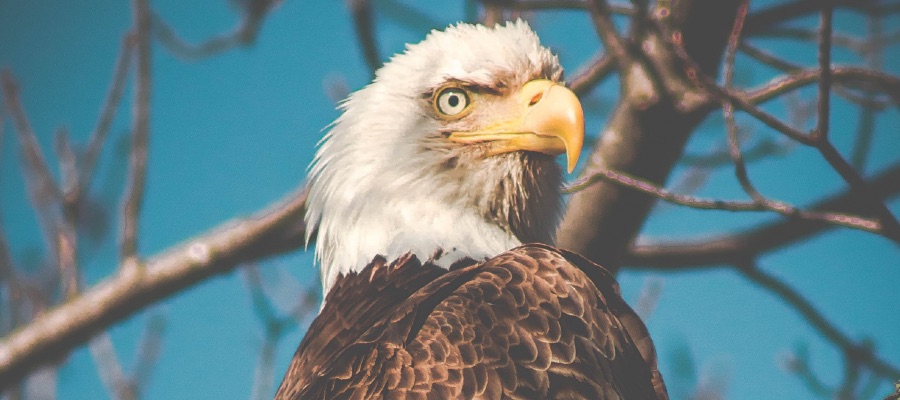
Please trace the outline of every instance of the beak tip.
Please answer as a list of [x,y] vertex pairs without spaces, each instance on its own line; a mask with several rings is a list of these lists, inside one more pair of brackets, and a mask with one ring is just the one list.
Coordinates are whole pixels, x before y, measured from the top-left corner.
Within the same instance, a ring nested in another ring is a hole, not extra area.
[[576,154],[567,154],[567,171],[570,175],[572,173],[577,165],[578,160],[580,155]]

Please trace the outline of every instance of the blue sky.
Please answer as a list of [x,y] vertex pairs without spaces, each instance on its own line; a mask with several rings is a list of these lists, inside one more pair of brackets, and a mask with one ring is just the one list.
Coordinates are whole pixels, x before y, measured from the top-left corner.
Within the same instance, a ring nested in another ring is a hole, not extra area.
[[[279,198],[301,183],[322,129],[338,115],[326,93],[328,82],[345,81],[351,89],[362,87],[370,77],[359,53],[346,5],[338,1],[309,2],[287,1],[270,15],[255,45],[198,61],[181,61],[154,44],[150,159],[144,211],[141,217],[140,254],[152,255],[235,216],[251,213]],[[726,394],[733,399],[812,397],[797,379],[779,367],[779,360],[799,344],[807,344],[817,373],[829,383],[841,380],[841,356],[792,310],[730,269],[663,274],[625,270],[620,277],[626,299],[633,302],[647,281],[663,285],[659,304],[648,320],[675,398],[679,398],[673,363],[680,349],[687,347],[702,375],[726,376]],[[131,26],[129,2],[93,1],[90,7],[77,2],[0,0],[0,67],[10,69],[19,81],[23,102],[43,148],[51,153],[54,129],[67,126],[77,143],[85,143],[102,105],[122,36]],[[161,354],[145,398],[246,398],[249,394],[263,332],[253,312],[244,282],[237,273],[211,279],[158,305],[168,320]],[[900,362],[900,302],[896,302],[896,282],[900,281],[900,253],[894,243],[840,228],[808,242],[762,257],[760,266],[803,292],[824,314],[854,338],[872,337],[884,359]],[[812,150],[799,148],[785,156],[752,165],[750,174],[766,194],[801,205],[844,186]],[[15,135],[7,122],[0,147],[0,212],[15,258],[24,265],[41,253],[41,236],[25,195]],[[648,221],[644,234],[652,239],[709,237],[774,218],[770,215],[699,211],[665,206]],[[560,52],[561,61],[570,73],[600,48],[588,18],[577,12],[555,12],[538,15],[533,24],[546,45]],[[152,7],[184,38],[193,42],[230,30],[239,20],[224,0],[189,1],[151,1]],[[409,25],[379,15],[379,44],[384,58],[423,37],[428,27],[438,28],[465,18],[462,1],[441,8],[425,7],[432,20]],[[60,399],[107,398],[88,351],[76,350],[59,374]],[[124,175],[115,166],[114,146],[129,129],[131,91],[126,91],[92,192],[116,205]],[[879,115],[869,173],[894,163],[900,146],[900,116],[895,108]],[[93,245],[82,267],[87,282],[95,283],[115,270],[117,254],[109,236],[104,243]],[[263,263],[265,274],[287,271],[302,285],[316,284],[310,253],[300,252]],[[147,314],[139,314],[111,329],[119,357],[129,366]],[[858,112],[838,98],[832,120],[835,141],[843,152],[850,148]],[[590,95],[602,109],[588,113],[587,132],[599,132],[618,91],[614,78]],[[743,198],[729,168],[714,171],[698,195],[731,198]],[[721,116],[713,115],[691,141],[690,152],[708,151],[723,142]],[[799,63],[813,64],[816,52],[789,42],[757,40],[753,43],[771,48]],[[304,332],[298,327],[285,336],[277,349],[276,375],[279,380]],[[766,82],[774,71],[745,63],[738,71],[738,82],[750,86]],[[864,33],[863,19],[840,13],[835,26],[853,33]],[[898,53],[895,46],[886,57],[889,72],[898,73]],[[739,115],[755,135],[769,135],[765,127]],[[836,50],[836,62],[857,62],[858,58],[848,51]],[[787,116],[782,103],[774,102],[766,107],[781,117]],[[895,18],[885,21],[886,32],[900,25]],[[688,169],[678,167],[671,182],[676,182]]]

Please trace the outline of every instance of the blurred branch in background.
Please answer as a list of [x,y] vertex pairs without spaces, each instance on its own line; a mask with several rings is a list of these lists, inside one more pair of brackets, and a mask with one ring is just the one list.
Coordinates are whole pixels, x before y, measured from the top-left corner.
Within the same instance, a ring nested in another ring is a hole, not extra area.
[[[280,297],[289,299],[294,304],[285,312],[279,311],[273,301],[278,294],[269,294],[273,285],[271,281],[265,284],[257,266],[251,264],[242,270],[244,278],[248,285],[255,313],[264,329],[264,338],[254,375],[253,385],[251,392],[250,399],[268,399],[276,387],[275,360],[275,351],[280,340],[288,331],[295,328],[316,314],[320,300],[319,296],[314,288],[308,288],[304,290],[291,290],[286,293],[280,293]],[[292,280],[287,273],[281,273],[278,278]],[[295,287],[302,287],[299,282],[293,281]],[[282,282],[280,289],[290,285],[286,285]]]
[[162,312],[156,311],[151,311],[149,318],[144,327],[143,333],[137,348],[136,360],[130,374],[126,374],[116,355],[112,339],[108,332],[103,332],[90,340],[89,347],[102,381],[110,398],[117,400],[129,400],[141,398],[142,391],[147,385],[159,355],[165,328],[165,318]]
[[232,4],[238,9],[242,17],[238,26],[233,31],[212,38],[197,44],[190,44],[181,39],[173,29],[158,15],[150,11],[150,17],[152,25],[152,31],[157,40],[173,54],[184,59],[199,59],[209,57],[237,47],[252,45],[255,41],[262,24],[271,11],[281,4],[282,0],[231,0]]
[[361,49],[363,58],[373,78],[376,70],[382,65],[382,59],[378,49],[375,32],[375,19],[372,6],[369,0],[349,0],[348,3],[353,20],[357,38]]
[[[133,32],[125,34],[100,115],[84,152],[80,152],[71,141],[68,130],[62,128],[57,131],[54,149],[60,168],[61,184],[56,183],[19,99],[18,86],[10,71],[2,71],[4,108],[1,117],[11,114],[23,156],[23,169],[31,203],[42,227],[49,255],[47,265],[55,268],[34,280],[18,274],[4,236],[0,231],[0,281],[4,295],[0,305],[8,310],[3,312],[3,340],[0,344],[0,393],[7,389],[15,397],[55,397],[55,369],[66,357],[71,348],[88,340],[100,375],[111,397],[119,399],[138,399],[158,356],[164,323],[160,314],[154,314],[146,324],[134,369],[127,377],[116,357],[112,339],[103,330],[113,322],[137,312],[157,299],[180,288],[212,274],[219,268],[231,268],[240,261],[203,254],[208,248],[198,244],[184,253],[177,272],[162,267],[143,272],[137,244],[138,232],[137,222],[144,193],[150,123],[151,69],[151,22],[158,38],[174,52],[187,58],[209,55],[240,44],[252,43],[263,17],[278,1],[237,1],[245,16],[241,27],[230,40],[220,36],[196,47],[183,44],[149,8],[146,0],[134,0]],[[129,180],[122,205],[121,246],[123,275],[113,276],[81,293],[77,231],[96,223],[97,215],[89,212],[93,205],[90,189],[96,166],[124,92],[132,58],[136,59],[134,100],[128,172]],[[248,223],[212,237],[212,249],[241,254],[249,247],[233,244],[258,225]],[[206,273],[194,269],[196,260],[211,267]],[[16,384],[31,371],[42,371],[32,375],[24,387]],[[148,267],[170,266],[164,256],[162,263],[148,262]],[[223,239],[229,243],[216,247]]]
[[138,233],[138,219],[144,196],[150,128],[151,71],[152,61],[151,57],[149,0],[133,0],[133,35],[135,42],[136,67],[132,116],[131,148],[129,154],[128,180],[121,209],[120,242],[120,258],[125,269],[123,273],[140,273],[137,237]]
[[864,365],[880,376],[890,379],[900,375],[900,369],[881,359],[876,356],[870,344],[853,342],[846,333],[842,332],[797,291],[773,276],[763,271],[752,261],[746,261],[737,265],[737,269],[743,276],[775,294],[786,304],[798,311],[811,326],[815,329],[827,340],[839,348],[848,361]]

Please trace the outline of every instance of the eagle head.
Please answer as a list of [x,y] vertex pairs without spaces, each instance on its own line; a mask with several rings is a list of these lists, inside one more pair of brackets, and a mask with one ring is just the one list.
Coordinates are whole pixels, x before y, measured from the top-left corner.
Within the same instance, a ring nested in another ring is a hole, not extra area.
[[584,135],[583,111],[577,97],[561,83],[563,71],[556,56],[540,44],[538,37],[523,20],[492,27],[459,23],[442,31],[432,31],[422,42],[409,46],[378,70],[372,83],[350,95],[340,106],[342,113],[322,140],[311,168],[306,221],[316,235],[316,258],[320,264],[325,293],[339,274],[360,270],[378,254],[390,260],[407,253],[446,267],[463,258],[486,259],[525,242],[551,242],[560,211],[561,170],[553,157],[564,154],[569,172],[576,165]]

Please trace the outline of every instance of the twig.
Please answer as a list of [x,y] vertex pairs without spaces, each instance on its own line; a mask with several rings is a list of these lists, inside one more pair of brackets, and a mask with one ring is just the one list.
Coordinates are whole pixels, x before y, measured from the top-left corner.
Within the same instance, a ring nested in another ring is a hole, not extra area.
[[860,107],[872,109],[874,111],[881,111],[891,106],[894,102],[892,99],[886,96],[877,96],[870,90],[862,90],[862,94],[856,92],[861,91],[854,88],[848,88],[838,84],[834,84],[833,87],[834,93],[843,98],[849,102],[860,106]]
[[[482,3],[496,3],[496,5],[520,11],[533,10],[564,9],[579,10],[583,10],[589,7],[589,1],[583,0],[519,0],[510,2],[499,0],[486,0]],[[612,13],[631,16],[635,14],[635,8],[626,4],[610,4],[609,8]]]
[[786,364],[787,369],[797,375],[806,385],[811,392],[822,398],[831,398],[834,394],[834,390],[828,386],[815,375],[810,367],[810,359],[806,345],[800,345],[797,349],[790,357]]
[[632,62],[625,40],[618,33],[610,16],[611,11],[605,0],[589,0],[588,5],[590,16],[594,24],[596,32],[603,42],[605,47],[612,56],[622,74],[627,73]]
[[6,302],[0,301],[0,307],[8,306],[0,316],[0,338],[17,327],[20,322],[20,307],[24,297],[22,291],[21,285],[16,274],[15,266],[9,248],[9,243],[6,237],[4,224],[2,218],[0,218],[0,290],[7,290],[8,296]]
[[125,265],[138,265],[137,254],[138,249],[137,241],[138,219],[143,199],[144,193],[150,124],[149,118],[151,93],[151,53],[150,32],[151,16],[147,0],[132,0],[133,12],[134,34],[136,49],[136,71],[132,125],[132,138],[129,159],[129,169],[128,182],[122,209],[122,218],[120,238],[120,255]]
[[270,395],[274,382],[274,363],[275,349],[285,330],[293,320],[278,317],[273,306],[264,292],[258,270],[254,264],[243,270],[248,284],[256,316],[264,326],[265,337],[254,374],[254,377],[250,399],[264,399]]
[[[664,42],[683,64],[687,76],[692,82],[696,86],[715,96],[717,100],[729,102],[739,109],[746,112],[772,128],[803,144],[811,145],[812,141],[807,134],[789,126],[772,115],[755,106],[753,102],[749,101],[744,94],[720,86],[709,77],[701,73],[701,69],[683,47],[680,35],[663,35],[666,39]],[[659,29],[665,33],[665,26],[658,23]]]
[[[80,179],[79,187],[85,191],[89,189],[95,166],[121,100],[127,79],[131,61],[133,55],[134,39],[133,35],[129,34],[122,41],[120,52],[115,64],[113,75],[107,95],[99,117],[88,143],[83,162],[79,171]],[[79,192],[76,197],[81,198],[84,194]]]
[[875,193],[875,189],[871,188],[858,172],[844,159],[830,141],[825,140],[821,142],[816,146],[825,159],[849,185],[852,190],[858,193],[865,202],[867,202],[872,211],[878,218],[883,231],[880,234],[900,244],[900,224],[891,212]]
[[233,48],[252,44],[255,40],[265,18],[271,10],[281,3],[281,0],[242,0],[237,2],[243,6],[243,13],[241,22],[233,31],[214,37],[198,44],[191,44],[184,41],[164,22],[162,18],[151,11],[152,29],[154,35],[170,52],[183,59],[198,59],[212,56]]
[[[750,36],[771,30],[774,26],[786,21],[819,11],[824,6],[824,2],[820,0],[799,0],[786,3],[782,3],[756,12],[749,15],[746,22],[745,34]],[[867,12],[884,12],[887,10],[879,10],[880,6],[877,1],[871,0],[835,0],[834,5],[838,7]]]
[[[436,27],[443,26],[445,23],[441,18],[436,18],[412,4],[407,4],[401,0],[379,0],[378,4],[379,15],[408,29],[413,32],[419,33],[424,32],[428,32]],[[467,6],[474,1],[466,1]],[[465,20],[471,21],[475,20],[467,17]]]
[[60,163],[62,179],[62,201],[58,204],[61,208],[62,220],[58,226],[56,247],[58,266],[60,273],[60,285],[67,299],[75,298],[80,289],[80,282],[77,251],[78,247],[76,227],[76,215],[79,204],[78,193],[81,193],[75,154],[69,136],[68,129],[59,129],[56,136],[56,150]]
[[[869,51],[872,45],[883,45],[895,43],[900,41],[900,31],[895,31],[887,34],[869,35],[865,38],[861,38],[839,33],[833,33],[831,41],[834,45],[846,48],[862,55]],[[812,29],[790,27],[773,29],[757,34],[757,37],[787,38],[808,41],[814,40],[818,42],[821,38],[821,29],[817,31]]]
[[[760,194],[750,181],[746,166],[741,151],[732,103],[725,101],[723,105],[723,113],[725,121],[729,154],[733,162],[736,177],[741,187],[751,198],[753,202],[767,208],[771,208],[768,200]],[[726,47],[724,67],[724,84],[726,90],[733,90],[733,76],[735,57],[743,26],[749,7],[749,0],[742,0],[740,4],[735,22]]]
[[19,92],[17,84],[10,71],[4,70],[2,74],[2,84],[5,102],[15,128],[23,157],[23,168],[26,172],[26,184],[31,202],[51,252],[55,257],[58,253],[59,223],[57,213],[53,206],[61,203],[61,195],[58,186],[51,173],[19,97]]
[[663,289],[663,281],[658,278],[647,278],[643,283],[634,307],[635,311],[645,323],[648,320],[658,305],[660,300]]
[[140,341],[137,348],[137,355],[132,370],[130,382],[132,391],[136,396],[140,396],[144,388],[147,387],[155,365],[158,361],[162,344],[162,339],[166,325],[165,315],[159,310],[152,312],[148,320],[145,324]]
[[255,313],[268,331],[272,325],[272,329],[280,331],[284,328],[285,321],[278,317],[273,305],[263,291],[262,284],[258,269],[255,265],[251,265],[243,270],[245,279],[247,281]]
[[9,112],[20,142],[26,166],[38,181],[38,189],[36,193],[42,204],[58,200],[60,196],[55,181],[45,160],[33,130],[19,98],[19,91],[18,86],[11,72],[7,70],[2,70],[2,84],[6,108]]
[[[787,154],[792,147],[793,142],[786,140],[782,142],[765,138],[758,142],[749,149],[742,152],[743,160],[748,163],[764,159],[771,156]],[[719,149],[707,154],[695,154],[687,153],[678,161],[682,165],[704,168],[713,168],[728,165],[732,165],[733,161],[727,149]]]
[[127,381],[120,362],[116,354],[115,349],[110,336],[108,332],[103,332],[90,340],[89,346],[90,352],[94,360],[101,379],[110,397],[116,400],[131,400],[135,398],[134,393],[130,393]]
[[600,180],[606,180],[644,193],[668,202],[697,209],[736,211],[772,211],[790,217],[824,222],[886,235],[882,230],[882,225],[877,221],[858,216],[841,213],[808,211],[804,211],[785,203],[770,201],[766,203],[759,203],[755,201],[733,201],[713,199],[708,199],[673,193],[643,180],[621,173],[605,169],[596,169],[585,176],[573,182],[564,189],[564,193],[572,193],[583,189]]
[[17,382],[29,372],[69,351],[116,322],[153,303],[203,281],[213,275],[229,272],[236,266],[250,260],[257,260],[301,247],[305,233],[302,217],[304,212],[305,192],[301,191],[289,196],[286,200],[243,220],[228,221],[207,233],[172,248],[148,260],[143,274],[119,274],[108,278],[83,293],[79,297],[48,311],[27,325],[0,340],[0,392]]
[[[844,380],[842,384],[835,393],[837,399],[849,399],[854,397],[856,387],[859,383],[862,365],[860,363],[857,359],[851,358],[845,354],[844,361]],[[863,340],[859,347],[866,347],[869,351],[873,351],[868,344]]]
[[6,114],[4,106],[0,106],[0,161],[2,161],[3,149],[3,138],[5,130]]
[[503,7],[497,4],[490,2],[486,2],[482,1],[484,10],[483,14],[480,19],[480,23],[486,26],[490,27],[500,23],[503,19]]
[[855,342],[842,332],[822,315],[812,304],[793,288],[761,270],[751,261],[738,266],[738,271],[747,278],[773,293],[799,312],[824,338],[838,347],[848,359],[855,360],[869,367],[874,372],[886,378],[894,378],[900,375],[900,369],[883,360],[879,359],[871,350],[860,344]]
[[288,315],[279,316],[269,297],[265,292],[258,268],[254,264],[242,270],[247,281],[256,315],[264,327],[265,336],[254,376],[250,399],[263,399],[269,397],[274,383],[274,368],[275,352],[278,343],[288,329],[294,326],[307,315],[315,309],[310,302],[311,298],[308,294],[301,297]]
[[[896,104],[900,104],[900,78],[881,72],[869,69],[852,67],[838,67],[832,69],[831,76],[834,83],[839,83],[848,86],[860,86],[867,90],[877,90],[890,95]],[[777,97],[783,94],[819,81],[821,71],[817,69],[809,69],[795,72],[790,75],[774,79],[761,87],[734,96],[745,98],[750,104],[759,104]]]
[[250,399],[261,400],[270,398],[275,381],[274,369],[275,359],[275,355],[278,344],[282,336],[281,332],[267,328],[266,333],[254,373],[253,383],[251,389]]
[[376,41],[375,24],[372,7],[369,0],[350,0],[349,5],[355,28],[357,39],[359,42],[365,62],[373,76],[375,72],[381,65],[381,58]]
[[[800,219],[786,219],[754,227],[742,232],[710,240],[701,240],[670,243],[640,244],[631,247],[623,263],[634,268],[673,269],[684,269],[720,266],[772,251],[836,227],[836,225],[822,222]],[[857,194],[851,190],[846,190],[821,200],[807,208],[816,211],[829,210],[866,215],[867,205],[860,201]],[[889,198],[900,192],[900,163],[878,174],[869,180],[870,185],[876,190],[875,194],[881,198]]]
[[803,69],[802,66],[788,62],[766,51],[756,47],[745,41],[742,41],[739,46],[739,49],[749,56],[765,64],[786,72],[791,72]]
[[0,287],[5,284],[15,285],[16,284],[14,264],[9,249],[8,241],[6,237],[4,225],[2,219],[0,219]]
[[612,57],[605,53],[600,52],[596,55],[583,66],[576,71],[569,82],[569,88],[579,96],[583,95],[589,92],[600,82],[616,69],[616,65]]
[[833,0],[824,0],[825,5],[821,12],[818,58],[820,74],[818,85],[819,89],[818,96],[818,121],[815,129],[812,135],[814,140],[819,141],[823,141],[828,139],[829,129],[830,107],[831,77],[831,50],[832,36]]
[[482,0],[481,2],[486,5],[501,7],[520,11],[529,10],[563,9],[580,10],[584,10],[588,5],[588,1],[582,0],[516,0],[512,1],[498,0]]
[[[1,288],[8,283],[11,287],[16,285],[16,280],[14,276],[15,272],[14,266],[6,237],[2,216],[0,216],[0,288]],[[5,119],[5,107],[0,107],[0,154],[2,154],[2,148]],[[11,291],[15,292],[15,288],[13,287]]]
[[[874,106],[869,105],[861,108],[859,122],[853,148],[851,155],[851,163],[853,167],[864,173],[875,129],[876,112]],[[881,69],[883,62],[883,46],[875,44],[865,56],[868,67],[872,69]],[[868,20],[868,26],[869,36],[880,36],[882,28],[880,17],[870,16]],[[865,101],[874,100],[874,96],[868,91],[863,94]]]

